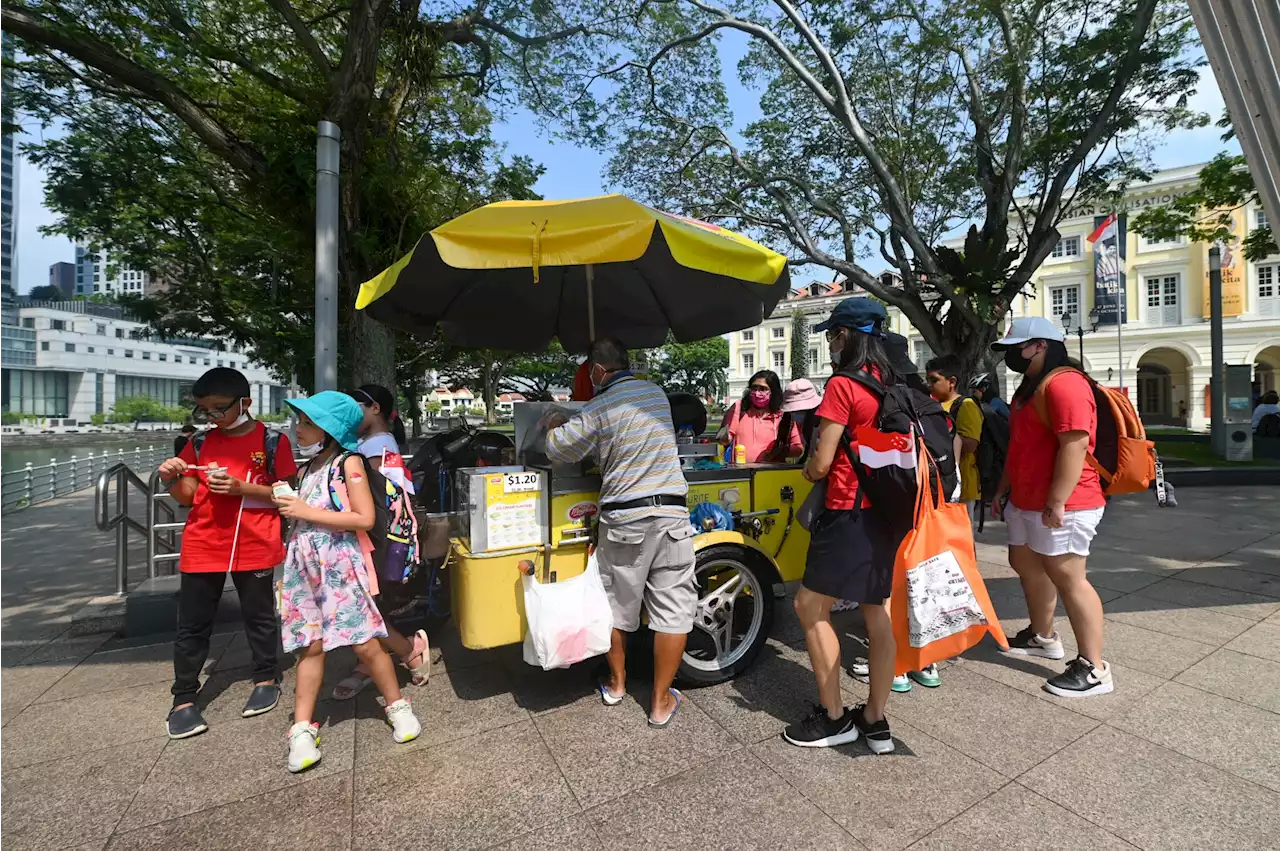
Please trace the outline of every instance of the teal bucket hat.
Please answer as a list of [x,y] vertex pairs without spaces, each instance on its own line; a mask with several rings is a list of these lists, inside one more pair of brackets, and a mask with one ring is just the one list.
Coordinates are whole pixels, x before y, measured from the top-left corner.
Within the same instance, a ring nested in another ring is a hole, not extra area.
[[296,411],[304,414],[345,449],[349,451],[356,451],[358,444],[358,431],[363,419],[363,411],[359,404],[349,395],[336,391],[327,390],[315,394],[310,397],[286,400],[286,404]]

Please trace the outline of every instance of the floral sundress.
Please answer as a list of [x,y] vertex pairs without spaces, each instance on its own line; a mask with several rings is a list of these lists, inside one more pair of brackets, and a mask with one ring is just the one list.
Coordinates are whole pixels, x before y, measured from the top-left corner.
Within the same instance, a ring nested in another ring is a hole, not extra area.
[[[288,653],[322,640],[324,650],[360,644],[387,635],[386,627],[373,599],[374,589],[368,573],[359,537],[356,532],[332,530],[298,520],[289,540],[284,568],[281,612],[283,647]],[[299,487],[299,497],[311,507],[335,511],[329,487],[334,460],[306,473]]]

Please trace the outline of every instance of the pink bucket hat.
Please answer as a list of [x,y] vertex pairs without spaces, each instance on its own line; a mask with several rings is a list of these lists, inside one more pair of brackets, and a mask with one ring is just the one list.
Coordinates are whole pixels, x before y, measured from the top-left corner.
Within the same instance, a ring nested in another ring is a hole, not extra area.
[[822,398],[810,380],[801,378],[789,382],[784,392],[782,412],[790,412],[807,411],[818,407]]

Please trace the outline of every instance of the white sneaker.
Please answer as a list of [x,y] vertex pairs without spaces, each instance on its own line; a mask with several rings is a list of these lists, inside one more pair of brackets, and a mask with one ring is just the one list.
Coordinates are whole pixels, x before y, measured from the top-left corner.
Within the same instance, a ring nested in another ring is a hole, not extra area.
[[323,756],[318,748],[319,732],[318,725],[305,722],[297,722],[290,729],[288,735],[289,744],[288,771],[295,773],[301,772],[319,762]]
[[421,725],[407,699],[402,698],[389,706],[385,710],[387,721],[393,729],[393,738],[398,743],[406,743],[417,738],[421,732]]

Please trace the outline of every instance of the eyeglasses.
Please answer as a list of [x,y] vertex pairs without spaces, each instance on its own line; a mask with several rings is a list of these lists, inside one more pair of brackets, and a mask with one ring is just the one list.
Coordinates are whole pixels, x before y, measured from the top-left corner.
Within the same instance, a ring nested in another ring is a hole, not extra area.
[[241,403],[240,399],[237,400],[222,408],[208,408],[200,406],[196,406],[192,411],[191,417],[194,422],[198,424],[206,424],[212,420],[220,420],[226,417],[231,410]]

